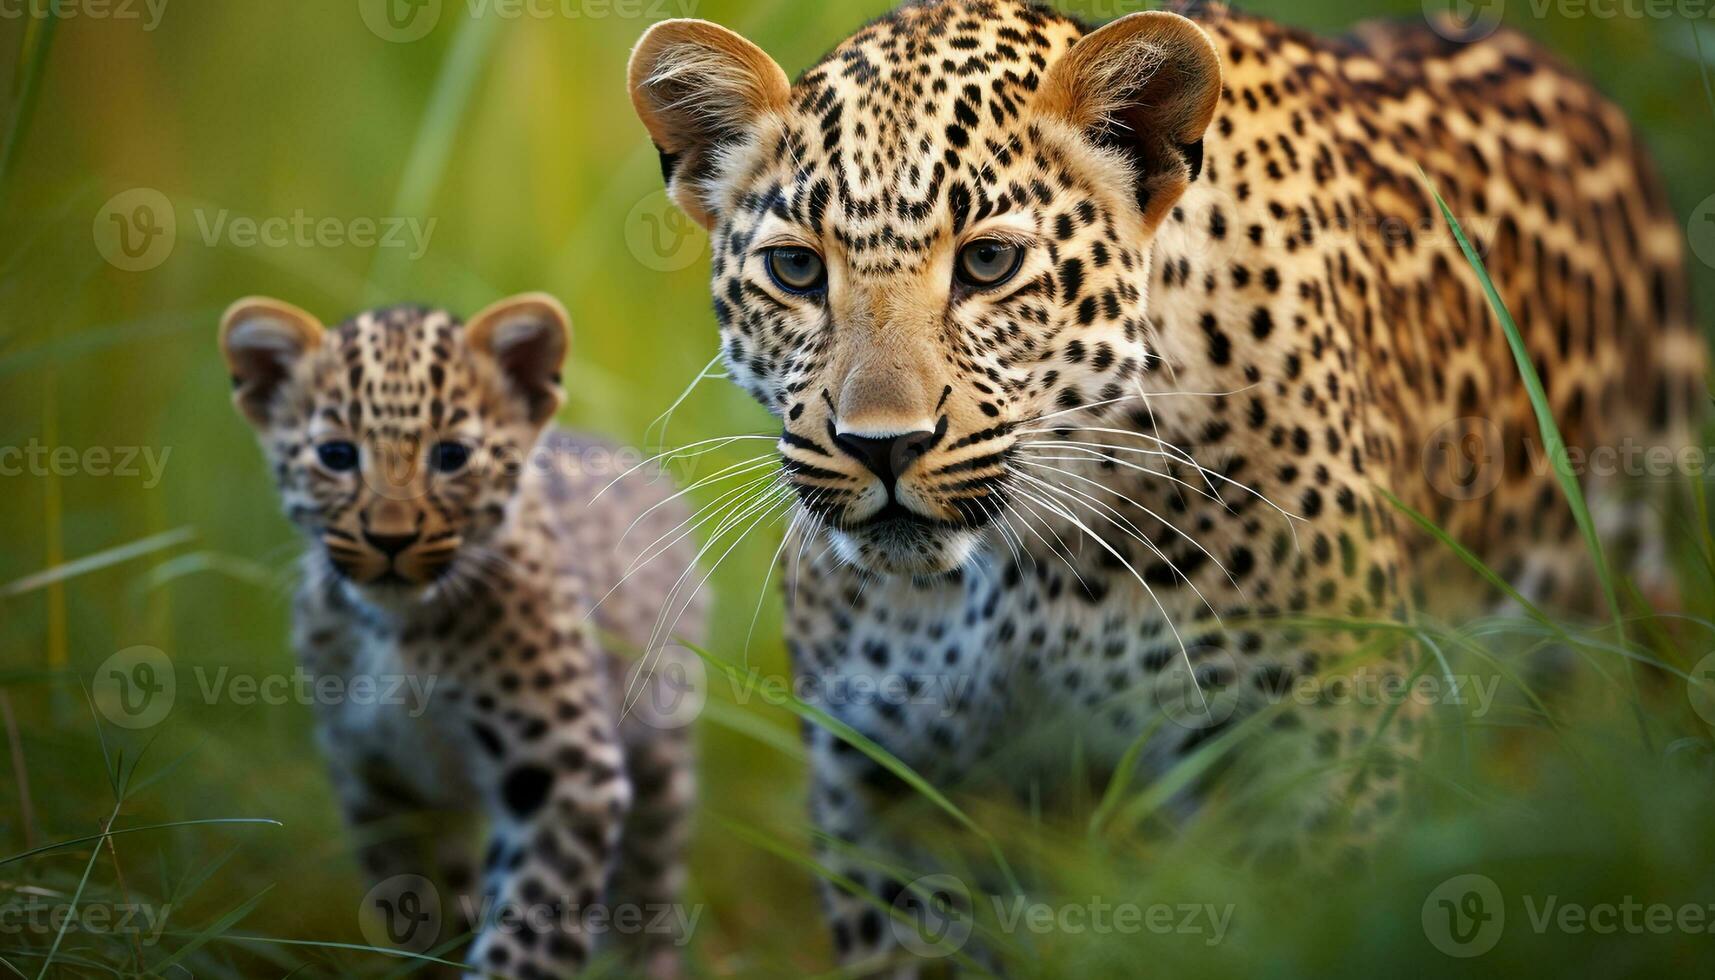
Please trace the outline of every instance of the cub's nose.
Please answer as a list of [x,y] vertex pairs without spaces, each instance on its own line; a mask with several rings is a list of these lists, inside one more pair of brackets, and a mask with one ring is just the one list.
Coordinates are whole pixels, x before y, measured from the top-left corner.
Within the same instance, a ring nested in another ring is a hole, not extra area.
[[403,535],[385,535],[375,534],[365,531],[363,535],[365,541],[391,559],[415,544],[419,539],[421,533],[414,533]]
[[834,439],[841,449],[861,462],[864,466],[881,479],[890,492],[900,475],[936,441],[937,432],[921,430],[891,436],[877,437],[840,433],[836,433]]

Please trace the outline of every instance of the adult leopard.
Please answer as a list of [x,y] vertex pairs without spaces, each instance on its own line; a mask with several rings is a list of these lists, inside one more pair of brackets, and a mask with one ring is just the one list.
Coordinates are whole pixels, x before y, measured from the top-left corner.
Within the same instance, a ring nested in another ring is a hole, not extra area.
[[[819,547],[789,565],[789,644],[795,667],[835,693],[853,679],[904,678],[909,698],[822,700],[830,712],[940,783],[987,773],[1019,786],[1079,751],[1109,765],[1174,702],[1157,696],[1163,675],[1198,681],[1144,755],[1158,767],[1271,701],[1270,731],[1217,787],[1253,800],[1290,785],[1250,843],[1259,858],[1326,857],[1364,839],[1400,804],[1401,758],[1414,752],[1424,729],[1410,708],[1389,717],[1372,698],[1282,699],[1305,676],[1372,684],[1410,670],[1409,648],[1386,639],[1391,622],[1473,608],[1439,572],[1442,550],[1413,535],[1386,493],[1427,514],[1535,599],[1598,608],[1576,527],[1530,442],[1539,429],[1502,331],[1439,216],[1425,176],[1475,231],[1572,446],[1683,445],[1703,389],[1704,351],[1690,316],[1679,227],[1624,115],[1527,38],[1508,31],[1465,45],[1423,25],[1373,25],[1327,40],[1218,7],[1130,15],[1098,28],[1020,0],[929,0],[908,4],[859,30],[794,82],[756,45],[713,23],[673,20],[650,29],[633,52],[628,81],[675,202],[711,232],[714,306],[730,376],[783,421],[778,449]],[[884,820],[895,786],[867,757],[812,729],[814,817],[836,846],[823,855],[836,872],[891,901],[901,888],[860,855],[909,846]],[[828,889],[836,947],[844,963],[878,963],[898,952],[884,916],[858,896]],[[1655,538],[1634,504],[1613,509],[1635,541]],[[1424,449],[1474,443],[1491,465]],[[1304,629],[1306,618],[1371,624],[1371,631]],[[1019,737],[1044,723],[1065,738]]]

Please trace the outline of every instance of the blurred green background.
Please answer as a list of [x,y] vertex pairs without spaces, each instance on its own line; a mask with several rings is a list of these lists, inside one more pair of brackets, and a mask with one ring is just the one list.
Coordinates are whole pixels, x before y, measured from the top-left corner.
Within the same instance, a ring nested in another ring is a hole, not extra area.
[[[220,309],[240,294],[276,294],[333,322],[365,306],[412,299],[468,313],[507,293],[544,288],[563,298],[576,322],[564,423],[646,447],[770,429],[760,409],[716,377],[694,387],[665,434],[650,425],[700,376],[715,351],[704,237],[665,205],[651,150],[622,86],[626,53],[649,20],[689,14],[722,22],[757,40],[793,75],[888,2],[760,0],[552,0],[519,17],[505,0],[441,0],[398,29],[360,0],[68,2],[57,22],[1,2],[0,447],[74,448],[78,463],[0,478],[0,855],[99,832],[115,804],[110,772],[136,770],[116,827],[205,818],[273,818],[282,826],[189,826],[118,837],[104,854],[77,847],[0,864],[0,908],[70,895],[89,866],[86,902],[174,901],[166,936],[153,946],[72,931],[53,968],[69,976],[129,975],[182,956],[163,976],[384,976],[402,963],[374,953],[277,942],[364,943],[357,911],[363,890],[300,705],[209,704],[185,691],[187,667],[288,673],[287,602],[296,548],[248,430],[231,411],[213,332]],[[1431,790],[1406,836],[1369,875],[1314,889],[1238,879],[1218,862],[1220,822],[1167,841],[1135,842],[989,813],[995,832],[1053,893],[1126,901],[1233,905],[1232,926],[1219,944],[1202,935],[1029,935],[1016,972],[1046,975],[1316,976],[1565,969],[1626,976],[1678,961],[1688,975],[1715,975],[1715,935],[1536,932],[1523,901],[1701,903],[1715,923],[1715,857],[1708,720],[1693,712],[1682,680],[1662,670],[1635,703],[1617,687],[1580,696],[1550,723],[1528,707],[1466,726],[1432,762]],[[779,707],[737,702],[717,688],[701,724],[704,800],[688,901],[705,907],[691,951],[697,973],[793,976],[828,970],[832,953],[819,923],[794,719]],[[1597,16],[1580,6],[1548,11],[1514,0],[1505,21],[1546,40],[1633,114],[1668,178],[1675,207],[1688,219],[1715,190],[1715,111],[1698,46],[1715,56],[1715,22],[1704,16]],[[747,539],[715,576],[717,652],[739,661],[760,600],[749,663],[784,674],[775,589],[763,581],[781,529],[774,525]],[[181,674],[181,697],[160,725],[129,732],[92,713],[80,688],[110,654],[141,644],[167,651]],[[1484,957],[1447,958],[1429,942],[1421,916],[1436,883],[1469,871],[1493,877],[1508,897],[1506,936]],[[1374,15],[1423,16],[1415,2],[1272,0],[1249,9],[1326,32]],[[1642,632],[1653,656],[1684,671],[1715,646],[1705,624]],[[53,936],[0,923],[0,958],[33,977]],[[140,449],[135,476],[93,472],[89,448]],[[1692,259],[1705,325],[1715,307],[1715,270]],[[1062,8],[1107,19],[1143,5],[1066,0]],[[1479,638],[1499,650],[1539,642],[1522,626]],[[1695,613],[1709,614],[1707,570],[1686,573]],[[1650,716],[1651,738],[1640,740],[1633,704]],[[1707,516],[1684,539],[1707,549]]]

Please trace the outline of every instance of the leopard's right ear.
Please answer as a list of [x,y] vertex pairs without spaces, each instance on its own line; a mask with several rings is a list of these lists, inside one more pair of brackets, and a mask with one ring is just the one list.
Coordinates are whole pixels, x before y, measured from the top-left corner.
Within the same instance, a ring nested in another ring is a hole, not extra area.
[[231,304],[221,318],[220,345],[232,378],[234,404],[250,423],[259,428],[268,425],[270,404],[300,358],[319,347],[323,330],[321,323],[306,311],[282,301],[265,297],[248,297]]
[[791,86],[779,65],[752,42],[719,25],[695,19],[674,19],[658,23],[643,35],[630,57],[628,81],[633,104],[659,153],[669,195],[684,212],[707,229],[716,220],[707,197],[706,183],[713,174],[721,147],[744,140],[767,115],[785,109]]

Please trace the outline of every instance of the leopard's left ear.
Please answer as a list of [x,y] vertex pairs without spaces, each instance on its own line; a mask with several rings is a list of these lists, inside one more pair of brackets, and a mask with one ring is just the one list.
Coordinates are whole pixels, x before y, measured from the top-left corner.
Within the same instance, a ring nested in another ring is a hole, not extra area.
[[722,150],[754,136],[762,121],[786,108],[791,86],[779,65],[756,45],[731,30],[702,20],[677,19],[660,22],[645,33],[632,53],[628,67],[628,83],[634,107],[658,151],[669,194],[680,209],[706,229],[712,227],[717,218],[706,187],[718,171]]
[[507,383],[526,403],[531,423],[541,426],[556,413],[564,398],[560,374],[569,344],[570,322],[566,310],[554,296],[538,292],[506,298],[487,307],[466,321],[467,341],[471,348],[494,359]]
[[323,325],[311,314],[292,304],[268,297],[252,296],[235,301],[224,311],[219,328],[219,343],[233,381],[233,404],[251,424],[260,429],[268,427],[275,397],[287,384],[300,360],[320,347]]
[[1154,229],[1202,168],[1202,139],[1215,114],[1222,89],[1222,72],[1218,54],[1206,31],[1187,18],[1160,10],[1127,15],[1084,36],[1046,72],[1038,105],[1072,124],[1098,145],[1124,154],[1136,170],[1136,197],[1147,228]]

